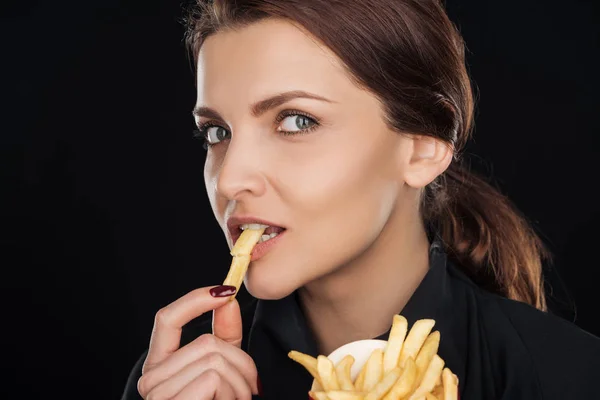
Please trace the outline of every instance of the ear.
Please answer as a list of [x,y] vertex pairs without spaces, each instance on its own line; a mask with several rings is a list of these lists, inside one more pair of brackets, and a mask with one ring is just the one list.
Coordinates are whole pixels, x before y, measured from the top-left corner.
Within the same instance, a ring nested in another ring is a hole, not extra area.
[[405,158],[407,162],[404,167],[404,181],[410,186],[414,188],[422,188],[430,183],[447,169],[453,157],[453,150],[450,145],[432,137],[415,135],[408,140],[410,151],[409,157]]

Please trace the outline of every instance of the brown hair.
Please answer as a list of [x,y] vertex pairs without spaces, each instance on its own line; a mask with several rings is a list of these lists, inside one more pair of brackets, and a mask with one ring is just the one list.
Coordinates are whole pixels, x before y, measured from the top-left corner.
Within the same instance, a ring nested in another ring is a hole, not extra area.
[[421,211],[425,223],[433,225],[443,241],[449,256],[478,284],[495,293],[530,304],[540,309],[546,309],[542,273],[542,260],[548,255],[541,241],[524,217],[518,213],[509,200],[490,184],[469,170],[458,156],[471,135],[474,103],[471,86],[465,65],[464,46],[461,36],[447,16],[441,3],[436,0],[221,0],[200,1],[190,9],[183,21],[187,25],[186,42],[196,64],[200,48],[207,36],[224,29],[234,29],[267,18],[283,18],[309,32],[332,50],[343,62],[356,83],[374,93],[384,106],[388,124],[396,131],[434,137],[454,147],[455,157],[449,168],[423,191]]

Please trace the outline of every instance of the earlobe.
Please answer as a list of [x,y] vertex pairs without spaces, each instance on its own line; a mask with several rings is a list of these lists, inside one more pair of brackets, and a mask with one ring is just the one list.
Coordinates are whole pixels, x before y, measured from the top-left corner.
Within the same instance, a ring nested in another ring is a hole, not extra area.
[[453,152],[451,146],[435,138],[424,136],[415,136],[410,141],[412,144],[412,152],[404,173],[405,182],[410,186],[414,188],[421,188],[432,182],[438,176],[446,170],[452,160]]

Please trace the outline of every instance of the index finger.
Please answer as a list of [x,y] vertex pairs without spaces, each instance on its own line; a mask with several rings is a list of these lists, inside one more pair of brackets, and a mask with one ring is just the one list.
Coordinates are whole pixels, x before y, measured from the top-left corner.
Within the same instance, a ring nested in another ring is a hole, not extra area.
[[[207,312],[222,306],[228,302],[229,296],[219,297],[213,297],[209,291],[215,286],[196,289],[188,293],[161,309],[156,314],[147,356],[142,369],[142,373],[145,373],[147,369],[159,363],[177,350],[180,345],[182,327],[193,319]],[[235,288],[231,288],[231,294],[235,294]]]

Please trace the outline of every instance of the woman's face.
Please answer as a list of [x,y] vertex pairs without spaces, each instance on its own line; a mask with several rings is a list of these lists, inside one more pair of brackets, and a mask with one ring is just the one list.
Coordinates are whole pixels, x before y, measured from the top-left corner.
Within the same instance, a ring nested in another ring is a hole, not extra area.
[[393,211],[403,203],[402,161],[405,157],[402,136],[390,130],[384,122],[381,105],[374,96],[353,83],[335,55],[306,33],[283,20],[266,20],[237,30],[217,33],[206,40],[199,55],[196,113],[196,122],[207,135],[210,142],[204,171],[206,187],[213,211],[231,246],[239,234],[239,224],[255,221],[286,230],[257,247],[245,281],[247,290],[256,298],[279,299],[308,283],[341,268],[359,257],[374,244]]

